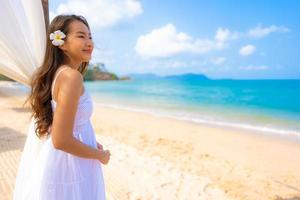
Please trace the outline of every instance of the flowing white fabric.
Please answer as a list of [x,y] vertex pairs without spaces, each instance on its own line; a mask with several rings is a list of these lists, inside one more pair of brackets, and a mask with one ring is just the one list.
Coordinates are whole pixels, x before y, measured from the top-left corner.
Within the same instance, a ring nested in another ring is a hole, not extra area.
[[[29,87],[30,79],[33,73],[42,63],[45,52],[46,38],[46,34],[43,9],[41,0],[7,0],[1,1],[0,8],[0,73]],[[30,183],[25,184],[26,177],[31,173],[33,169],[31,166],[35,166],[36,162],[36,158],[40,151],[43,145],[43,141],[38,138],[35,134],[34,128],[35,120],[36,119],[32,118],[27,132],[27,137],[21,158],[20,165],[27,169],[26,173],[23,170],[20,174],[20,166],[16,180],[20,182],[21,175],[24,179],[24,192]]]
[[7,0],[1,1],[0,8],[0,24],[1,28],[0,35],[0,73],[25,85],[29,86],[29,80],[33,73],[42,63],[45,51],[46,39],[46,34],[43,10],[41,0]]

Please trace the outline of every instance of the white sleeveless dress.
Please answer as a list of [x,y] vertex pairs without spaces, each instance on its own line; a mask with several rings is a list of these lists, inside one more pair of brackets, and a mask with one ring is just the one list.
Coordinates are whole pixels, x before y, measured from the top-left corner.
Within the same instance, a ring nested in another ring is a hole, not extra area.
[[[17,175],[14,193],[14,200],[106,200],[105,191],[104,179],[102,171],[102,164],[97,159],[92,159],[82,158],[54,148],[52,141],[51,136],[42,141],[35,136],[34,127],[34,120],[32,120],[28,133],[21,159]],[[85,88],[84,92],[80,98],[74,124],[73,133],[74,137],[86,144],[97,149],[97,145],[94,131],[90,121],[90,118],[92,114],[93,106],[91,97]],[[56,103],[53,99],[51,101],[53,113],[55,111]],[[64,68],[57,73],[53,82],[53,86],[58,75]]]

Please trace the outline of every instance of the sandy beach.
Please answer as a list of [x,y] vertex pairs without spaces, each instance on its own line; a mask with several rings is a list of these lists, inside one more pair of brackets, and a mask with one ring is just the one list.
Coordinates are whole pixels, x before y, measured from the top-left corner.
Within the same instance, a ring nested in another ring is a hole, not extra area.
[[[213,200],[231,199],[236,200],[300,200],[300,142],[292,139],[247,131],[202,125],[148,114],[100,106],[94,102],[94,112],[91,120],[98,140],[105,148],[111,150],[111,159],[109,165],[103,165],[103,169],[108,200],[113,199],[123,200],[128,199],[136,200],[141,199],[163,199],[198,200],[202,199]],[[22,108],[26,93],[14,88],[12,82],[0,81],[0,108],[1,112],[0,131],[0,199],[12,199],[12,195],[16,173],[24,144],[30,119],[30,108]]]

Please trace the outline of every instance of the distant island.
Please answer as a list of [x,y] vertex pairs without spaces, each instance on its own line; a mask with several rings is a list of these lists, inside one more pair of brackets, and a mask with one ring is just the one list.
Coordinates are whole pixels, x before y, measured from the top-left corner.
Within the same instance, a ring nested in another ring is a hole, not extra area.
[[[209,78],[202,74],[189,73],[176,75],[171,75],[163,76],[157,75],[153,73],[134,73],[128,74],[124,76],[118,76],[114,73],[113,72],[109,72],[105,66],[105,65],[106,64],[98,62],[100,63],[89,64],[88,68],[84,75],[84,81],[102,81],[117,80],[121,81],[126,80],[153,80],[157,79],[182,80],[210,80]],[[1,74],[0,75],[0,80],[15,81]]]
[[143,80],[160,79],[168,79],[185,80],[210,80],[208,77],[202,74],[188,73],[184,74],[174,75],[160,76],[152,73],[148,73],[136,74],[132,73],[134,74],[128,74],[127,76],[131,78],[129,79],[139,80]]
[[114,80],[130,80],[130,77],[126,76],[122,77],[118,77],[115,73],[110,72],[106,69],[105,64],[101,63],[94,63],[96,64],[91,64],[89,65],[87,70],[84,76],[84,81],[98,81],[103,80],[101,81]]
[[138,80],[145,80],[154,79],[158,79],[162,78],[162,77],[152,73],[130,73],[132,74],[127,74],[126,76],[131,78],[129,79]]
[[104,80],[150,80],[159,79],[163,79],[190,80],[210,80],[208,77],[202,74],[189,73],[176,75],[161,76],[151,73],[141,73],[139,74],[135,73],[127,74],[126,76],[120,77],[119,77],[115,74],[107,71],[104,64],[100,63],[98,63],[91,66],[88,70],[84,77],[86,81],[93,80],[91,81]]
[[186,80],[208,80],[210,79],[206,76],[202,74],[188,73],[186,74],[175,75],[167,76],[163,77],[167,79]]

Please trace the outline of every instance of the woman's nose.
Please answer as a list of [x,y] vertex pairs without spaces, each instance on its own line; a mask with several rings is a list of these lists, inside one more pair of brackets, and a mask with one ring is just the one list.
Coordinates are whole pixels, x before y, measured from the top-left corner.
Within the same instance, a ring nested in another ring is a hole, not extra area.
[[91,38],[87,43],[88,48],[89,47],[93,47],[93,43],[94,44]]

